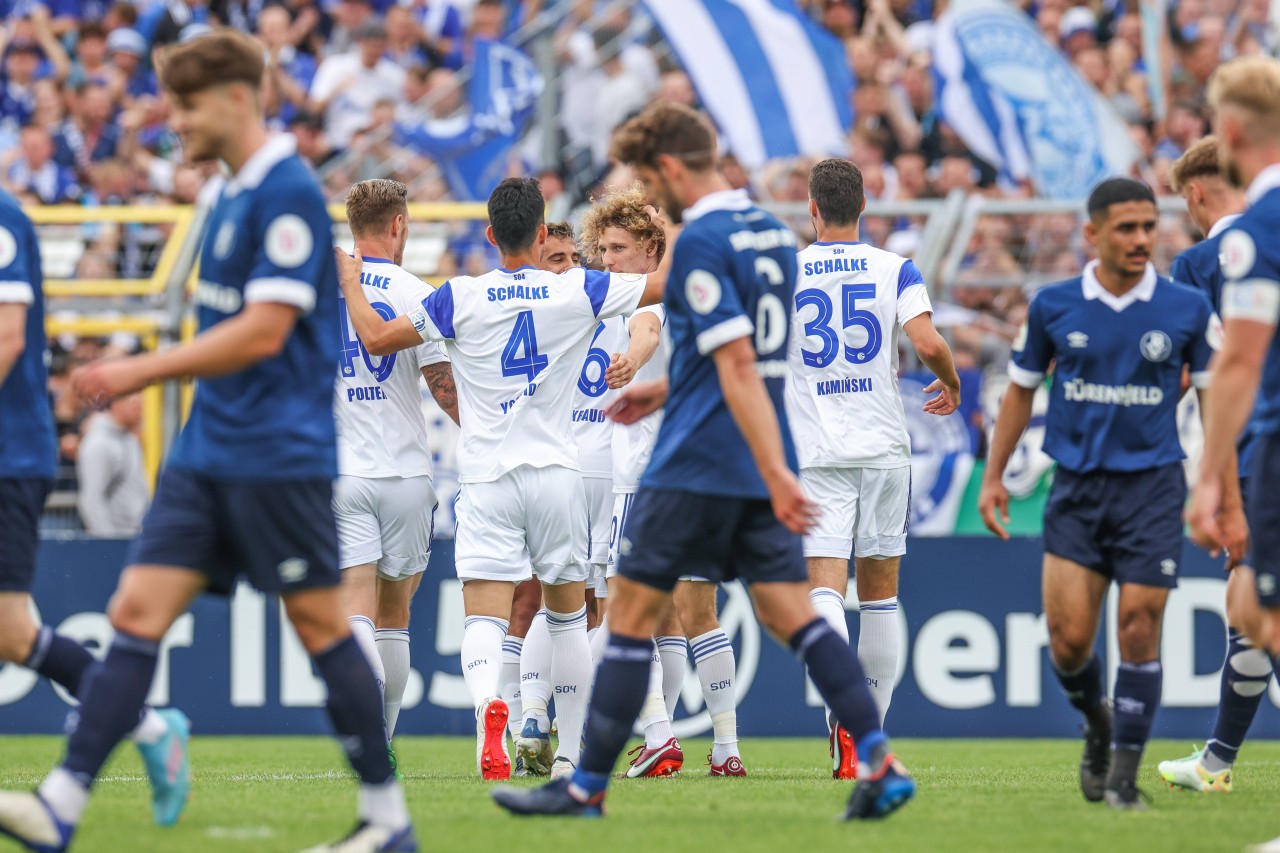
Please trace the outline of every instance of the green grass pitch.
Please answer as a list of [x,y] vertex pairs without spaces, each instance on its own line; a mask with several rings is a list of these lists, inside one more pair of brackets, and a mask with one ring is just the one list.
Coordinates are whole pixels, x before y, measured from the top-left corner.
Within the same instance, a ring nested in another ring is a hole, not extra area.
[[[917,799],[891,818],[877,823],[845,824],[835,822],[851,787],[829,779],[825,740],[749,739],[742,744],[748,779],[711,779],[704,776],[707,740],[686,741],[686,771],[676,778],[619,782],[610,791],[607,817],[602,821],[517,819],[498,812],[474,771],[474,741],[460,738],[402,738],[397,743],[411,809],[423,851],[663,851],[754,850],[793,853],[826,850],[897,851],[1237,851],[1280,834],[1280,743],[1250,743],[1236,768],[1236,792],[1225,796],[1169,792],[1155,776],[1155,761],[1188,753],[1186,742],[1155,742],[1149,749],[1142,782],[1155,799],[1149,813],[1123,814],[1083,802],[1075,782],[1078,740],[898,740],[895,745],[921,785]],[[147,784],[134,749],[124,745],[104,773],[73,849],[98,853],[161,851],[291,851],[334,839],[351,827],[354,811],[354,785],[334,743],[324,738],[250,738],[206,737],[193,740],[195,789],[183,820],[174,829],[157,829],[150,820]],[[0,737],[0,787],[33,787],[60,755],[61,740],[49,737]]]

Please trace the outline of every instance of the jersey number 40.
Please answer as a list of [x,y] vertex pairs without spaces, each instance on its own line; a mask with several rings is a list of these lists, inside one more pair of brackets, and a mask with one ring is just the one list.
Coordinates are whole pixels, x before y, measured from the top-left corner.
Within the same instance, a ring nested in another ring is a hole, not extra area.
[[[370,355],[351,326],[345,299],[339,298],[341,338],[340,366],[342,378],[353,378],[356,374],[356,360],[361,357],[369,371],[378,383],[386,381],[391,375],[396,359],[395,353],[376,359]],[[394,320],[397,315],[390,305],[380,302],[375,302],[370,305],[385,321]]]
[[[818,309],[814,319],[805,323],[803,331],[806,338],[818,338],[823,344],[817,351],[802,348],[801,353],[804,363],[812,367],[825,368],[834,362],[841,348],[841,337],[831,325],[834,313],[832,298],[824,291],[812,288],[796,295],[795,302],[797,313],[810,305]],[[860,364],[871,360],[880,352],[883,337],[881,324],[874,313],[856,308],[857,300],[875,300],[876,286],[873,282],[842,285],[842,328],[861,327],[866,331],[867,341],[860,347],[843,346],[844,357],[849,363]]]

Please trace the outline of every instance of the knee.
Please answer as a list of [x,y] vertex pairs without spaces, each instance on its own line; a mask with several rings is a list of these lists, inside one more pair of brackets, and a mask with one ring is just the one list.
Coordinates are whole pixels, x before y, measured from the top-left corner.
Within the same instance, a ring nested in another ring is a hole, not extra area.
[[350,629],[345,619],[338,618],[326,613],[321,613],[311,608],[298,608],[286,606],[289,619],[303,646],[310,655],[316,655],[331,647],[349,633]]
[[30,659],[38,629],[25,609],[21,611],[21,617],[0,621],[0,662],[10,662],[23,664]]
[[1132,611],[1120,613],[1117,637],[1122,660],[1138,663],[1156,659],[1159,652],[1160,630],[1160,613],[1144,608],[1140,608]]
[[164,635],[167,625],[160,625],[143,598],[121,589],[113,595],[108,605],[107,614],[113,628],[117,631],[137,637],[158,642]]
[[1061,670],[1074,671],[1088,662],[1093,653],[1093,638],[1082,631],[1063,630],[1050,633],[1050,650],[1055,665]]

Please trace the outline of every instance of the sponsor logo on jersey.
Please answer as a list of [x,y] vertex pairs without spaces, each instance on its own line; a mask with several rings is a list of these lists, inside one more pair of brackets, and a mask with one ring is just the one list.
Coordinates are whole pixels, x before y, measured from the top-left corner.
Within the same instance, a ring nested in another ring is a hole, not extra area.
[[196,304],[222,313],[229,314],[238,312],[242,306],[243,298],[241,292],[235,288],[207,281],[201,280],[197,286],[194,298]]
[[1158,363],[1167,360],[1172,352],[1172,343],[1169,337],[1165,332],[1158,330],[1151,330],[1144,334],[1140,342],[1140,350],[1143,356],[1149,361]]
[[762,252],[782,247],[796,247],[796,237],[790,229],[770,229],[761,231],[746,230],[735,232],[729,236],[729,241],[735,252],[753,251]]
[[286,268],[298,267],[310,257],[313,246],[312,234],[306,222],[297,214],[283,214],[272,221],[266,231],[264,246],[267,257],[274,265]]
[[17,241],[12,231],[4,227],[0,226],[0,268],[4,268],[13,264],[17,257],[18,249]]
[[1063,383],[1064,397],[1067,401],[1078,402],[1089,402],[1125,406],[1157,406],[1163,402],[1163,391],[1159,386],[1123,385],[1107,385],[1087,382],[1079,377]]
[[1220,259],[1221,271],[1227,280],[1242,278],[1252,270],[1257,256],[1256,244],[1252,238],[1246,231],[1235,229],[1226,232],[1220,244]]
[[1079,331],[1074,331],[1067,334],[1067,340],[1069,348],[1082,349],[1087,347],[1089,338],[1087,334]]

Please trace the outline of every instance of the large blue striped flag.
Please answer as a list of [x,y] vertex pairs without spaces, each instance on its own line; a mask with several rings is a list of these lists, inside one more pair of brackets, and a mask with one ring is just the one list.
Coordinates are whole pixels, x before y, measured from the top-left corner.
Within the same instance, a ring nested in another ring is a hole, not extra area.
[[1003,0],[954,0],[937,22],[934,47],[935,96],[939,117],[955,130],[972,152],[997,168],[1006,184],[1030,178],[1038,194],[1052,198],[1079,198],[1103,178],[1128,173],[1138,154],[1123,122],[1112,106],[1043,37],[1027,15]]
[[801,13],[794,0],[644,0],[683,65],[701,99],[721,131],[723,148],[733,153],[747,168],[758,167],[770,158],[843,152],[847,146],[844,136],[852,121],[852,76],[841,42]]

